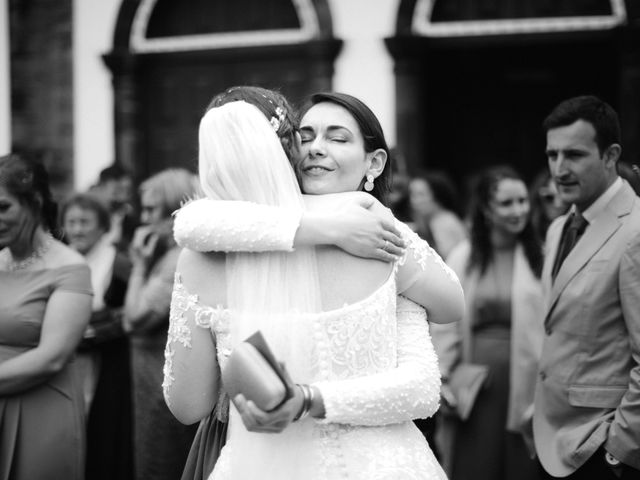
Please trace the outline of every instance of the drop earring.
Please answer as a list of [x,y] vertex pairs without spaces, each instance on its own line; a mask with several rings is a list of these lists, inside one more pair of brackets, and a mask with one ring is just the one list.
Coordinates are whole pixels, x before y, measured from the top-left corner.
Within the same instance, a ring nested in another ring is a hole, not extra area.
[[372,174],[368,174],[366,177],[366,181],[364,184],[364,190],[368,192],[372,191],[374,187],[374,178]]

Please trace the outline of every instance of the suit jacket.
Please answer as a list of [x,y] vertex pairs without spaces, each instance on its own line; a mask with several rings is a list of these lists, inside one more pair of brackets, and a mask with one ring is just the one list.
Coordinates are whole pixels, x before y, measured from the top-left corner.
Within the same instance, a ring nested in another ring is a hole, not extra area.
[[546,301],[545,336],[534,405],[534,434],[537,453],[547,472],[558,477],[567,476],[579,467],[601,446],[625,464],[640,469],[640,200],[626,182],[590,225],[562,265],[552,285],[551,272],[566,216],[560,217],[549,228],[546,245],[547,249],[542,278]]
[[[530,268],[521,246],[517,245],[514,259],[511,304],[512,325],[511,334],[511,359],[509,399],[506,430],[526,434],[530,432],[530,423],[533,406],[534,390],[543,334],[542,316],[544,308],[541,283]],[[467,272],[466,266],[470,255],[470,245],[467,240],[455,247],[447,259],[449,265],[459,277],[464,290],[466,307],[463,319],[459,323],[441,325],[435,324],[430,326],[434,345],[439,361],[439,366],[444,379],[448,377],[460,361],[471,362],[471,342],[475,293],[479,278],[477,271]]]

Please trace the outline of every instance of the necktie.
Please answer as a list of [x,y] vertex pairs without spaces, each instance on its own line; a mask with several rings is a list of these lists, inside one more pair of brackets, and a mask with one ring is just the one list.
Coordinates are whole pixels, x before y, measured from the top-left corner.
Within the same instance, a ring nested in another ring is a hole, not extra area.
[[574,212],[567,221],[565,225],[552,271],[552,279],[555,279],[558,272],[563,262],[583,234],[588,224],[588,223],[579,212]]

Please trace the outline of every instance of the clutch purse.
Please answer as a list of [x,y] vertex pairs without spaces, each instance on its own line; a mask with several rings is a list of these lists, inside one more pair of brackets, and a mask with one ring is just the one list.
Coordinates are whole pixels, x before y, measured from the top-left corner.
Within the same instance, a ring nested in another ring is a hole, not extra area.
[[254,402],[257,407],[265,411],[274,410],[293,396],[294,385],[288,380],[261,332],[257,331],[236,347],[232,352],[222,373],[223,387],[232,400],[237,394],[242,394],[246,399]]
[[449,380],[449,386],[455,398],[456,402],[455,408],[458,416],[463,421],[468,419],[480,390],[485,382],[489,372],[489,366],[467,363],[462,363],[456,367]]

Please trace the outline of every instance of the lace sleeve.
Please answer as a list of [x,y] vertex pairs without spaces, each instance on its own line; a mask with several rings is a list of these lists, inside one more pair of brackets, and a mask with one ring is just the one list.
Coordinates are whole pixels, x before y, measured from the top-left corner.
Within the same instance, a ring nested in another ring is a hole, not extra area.
[[448,323],[458,321],[462,318],[464,311],[464,296],[461,284],[455,272],[445,263],[437,252],[424,240],[403,223],[396,222],[397,226],[408,245],[404,256],[397,264],[396,279],[397,291],[411,300],[423,306],[426,310],[431,323]]
[[417,418],[425,418],[434,414],[439,407],[440,391],[440,376],[436,357],[431,340],[425,309],[404,297],[398,297],[397,310],[397,367],[391,370],[363,377],[334,381],[319,382],[315,384],[320,391],[324,400],[326,414],[323,422],[365,425],[380,425],[404,422]]
[[219,251],[229,252],[234,251],[293,251],[293,242],[303,212],[299,209],[275,207],[240,201],[218,201],[204,198],[189,202],[175,213],[174,236],[178,245],[200,252]]
[[189,294],[182,284],[178,272],[176,275],[171,300],[170,321],[164,355],[165,359],[163,370],[164,379],[162,385],[165,401],[175,416],[181,420],[187,418],[195,422],[205,416],[212,410],[218,399],[218,382],[219,372],[214,338],[211,332],[223,311],[198,304],[198,296]]
[[460,283],[458,278],[454,271],[449,267],[435,250],[423,239],[415,232],[402,222],[396,221],[396,226],[400,231],[403,238],[408,244],[405,255],[401,260],[399,264],[398,287],[398,291],[402,292],[415,283],[417,279],[424,271],[429,270],[437,272],[442,275],[442,279],[450,281],[452,285],[454,285],[461,289]]

